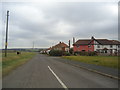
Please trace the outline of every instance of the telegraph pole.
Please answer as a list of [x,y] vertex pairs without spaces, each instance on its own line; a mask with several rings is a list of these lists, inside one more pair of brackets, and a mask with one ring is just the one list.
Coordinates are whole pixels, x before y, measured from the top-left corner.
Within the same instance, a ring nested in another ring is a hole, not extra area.
[[8,23],[9,11],[7,11],[7,15],[6,28],[6,34],[5,47],[5,57],[7,57],[7,52],[8,40]]

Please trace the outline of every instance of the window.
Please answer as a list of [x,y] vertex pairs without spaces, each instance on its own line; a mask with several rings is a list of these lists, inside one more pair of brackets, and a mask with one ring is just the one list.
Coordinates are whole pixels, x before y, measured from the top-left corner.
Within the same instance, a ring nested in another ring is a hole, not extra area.
[[77,48],[81,47],[79,46],[81,45],[76,45]]
[[82,50],[82,52],[85,52],[85,50]]
[[120,48],[120,45],[118,45],[118,48]]
[[111,48],[114,46],[110,45],[110,49]]
[[100,52],[100,50],[98,49],[95,51]]
[[88,45],[88,48],[91,48],[91,45]]
[[97,45],[97,48],[100,48],[100,45]]

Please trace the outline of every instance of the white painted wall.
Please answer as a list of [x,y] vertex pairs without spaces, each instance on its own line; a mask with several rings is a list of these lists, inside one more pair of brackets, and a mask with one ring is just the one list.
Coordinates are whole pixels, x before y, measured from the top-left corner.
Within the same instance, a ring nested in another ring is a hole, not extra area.
[[[98,43],[98,45],[94,45],[94,51],[96,51],[96,49],[104,49],[105,48],[110,49],[118,49],[116,45],[112,45],[112,48],[109,46],[111,45],[100,45]],[[96,47],[99,45],[100,46],[100,48]]]
[[[104,49],[105,48],[114,50],[113,51],[114,54],[115,50],[113,49],[117,49],[117,51],[120,50],[120,48],[118,48],[118,45],[112,45],[112,48],[110,47],[111,45],[101,45],[95,41],[94,40],[95,45],[94,46],[94,51],[97,51],[97,49]],[[99,44],[100,48],[97,47]],[[110,52],[109,51],[109,53],[110,53]]]
[[65,48],[65,51],[69,52],[69,48]]

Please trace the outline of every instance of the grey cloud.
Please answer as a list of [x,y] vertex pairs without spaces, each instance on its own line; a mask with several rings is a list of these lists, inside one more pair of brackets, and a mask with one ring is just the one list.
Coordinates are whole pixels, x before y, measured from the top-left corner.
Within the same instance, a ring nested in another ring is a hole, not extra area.
[[[49,5],[43,5],[38,3],[34,4],[30,3],[4,3],[3,6],[3,15],[5,15],[5,12],[8,8],[10,11],[10,32],[11,30],[9,37],[10,37],[11,47],[30,47],[32,42],[36,40],[37,47],[50,47],[52,42],[58,43],[56,42],[62,41],[66,42],[73,37],[80,38],[90,38],[92,35],[96,37],[100,38],[117,39],[118,28],[117,27],[117,13],[115,14],[108,8],[113,5],[117,5],[117,3],[92,3],[86,2],[88,3],[74,2],[73,3],[67,2],[63,2],[61,3],[56,3]],[[4,21],[5,17],[3,17]],[[14,43],[18,42],[17,43],[17,44]]]

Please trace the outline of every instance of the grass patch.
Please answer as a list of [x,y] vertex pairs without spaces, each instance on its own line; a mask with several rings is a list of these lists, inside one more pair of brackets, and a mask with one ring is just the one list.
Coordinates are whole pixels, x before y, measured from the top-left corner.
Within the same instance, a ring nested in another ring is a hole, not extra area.
[[118,64],[118,57],[116,56],[64,56],[62,57],[69,60],[73,60],[83,62],[85,63],[98,65],[103,66],[114,68],[119,68],[120,70],[120,66]]
[[31,59],[35,54],[36,53],[28,52],[22,52],[22,54],[18,55],[15,53],[8,53],[6,58],[5,56],[4,58],[4,54],[2,54],[3,58],[2,56],[2,75],[5,76],[6,75],[19,66],[25,63]]

